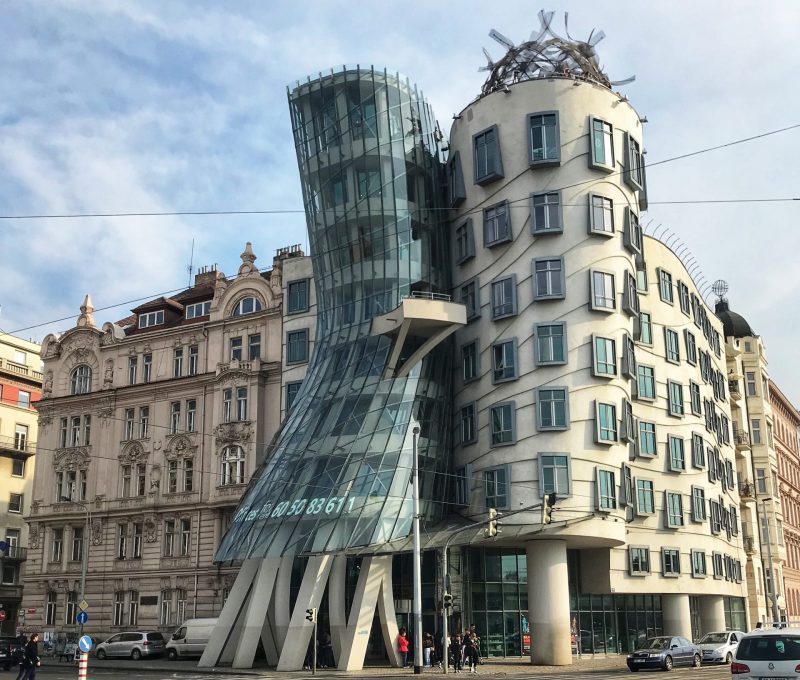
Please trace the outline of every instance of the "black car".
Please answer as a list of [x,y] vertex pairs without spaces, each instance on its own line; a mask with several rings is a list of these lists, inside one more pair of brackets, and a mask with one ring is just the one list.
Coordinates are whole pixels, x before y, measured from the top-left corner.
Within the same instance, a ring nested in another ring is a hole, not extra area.
[[677,636],[660,636],[648,639],[643,646],[629,654],[627,658],[627,664],[630,671],[636,672],[643,668],[659,668],[669,671],[675,666],[686,665],[700,668],[702,660],[701,649],[687,639]]
[[0,667],[7,671],[13,666],[19,663],[22,655],[24,654],[24,645],[20,645],[17,638],[12,636],[0,636]]

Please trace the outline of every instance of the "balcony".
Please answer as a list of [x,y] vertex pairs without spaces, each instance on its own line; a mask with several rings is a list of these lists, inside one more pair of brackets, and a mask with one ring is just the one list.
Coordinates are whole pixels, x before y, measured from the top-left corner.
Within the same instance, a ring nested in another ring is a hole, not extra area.
[[15,458],[25,459],[35,454],[36,450],[36,443],[26,437],[18,436],[8,437],[10,436],[0,436],[0,455]]
[[740,483],[738,488],[741,501],[744,502],[755,502],[756,500],[755,487],[753,483],[748,482],[746,483]]
[[737,431],[733,434],[733,441],[737,449],[738,450],[747,449],[751,447],[750,441],[749,434]]
[[40,372],[32,369],[26,365],[17,363],[6,359],[0,358],[0,370],[19,376],[26,377],[41,383],[43,380],[43,374]]
[[0,557],[6,562],[24,562],[27,558],[27,549],[28,548],[16,545],[9,545],[4,553],[0,553]]
[[755,543],[754,538],[746,535],[743,539],[743,543],[745,552],[748,556],[754,555],[756,551],[755,548]]

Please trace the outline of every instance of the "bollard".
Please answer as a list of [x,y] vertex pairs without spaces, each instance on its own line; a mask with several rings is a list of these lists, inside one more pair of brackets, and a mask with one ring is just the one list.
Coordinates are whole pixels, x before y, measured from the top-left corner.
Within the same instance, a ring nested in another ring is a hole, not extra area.
[[84,652],[81,652],[80,656],[78,672],[78,680],[86,680],[87,676],[88,664],[88,653]]

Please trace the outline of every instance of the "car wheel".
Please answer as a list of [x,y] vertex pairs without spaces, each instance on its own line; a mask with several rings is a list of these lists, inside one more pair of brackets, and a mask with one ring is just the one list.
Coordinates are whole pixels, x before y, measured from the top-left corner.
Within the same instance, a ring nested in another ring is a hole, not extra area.
[[178,652],[174,649],[170,649],[167,654],[167,658],[172,661],[177,660],[178,656]]
[[693,660],[693,667],[698,668],[701,666],[701,657],[699,654],[695,654]]
[[131,653],[131,658],[136,661],[140,660],[142,655],[140,650],[136,649],[133,649]]
[[673,667],[673,660],[671,656],[667,655],[664,660],[663,665],[664,670],[669,671],[671,671]]
[[97,659],[102,660],[106,659],[106,654],[105,650],[101,649],[97,651],[96,656]]
[[728,652],[725,658],[725,663],[729,665],[732,663],[732,654],[729,652]]

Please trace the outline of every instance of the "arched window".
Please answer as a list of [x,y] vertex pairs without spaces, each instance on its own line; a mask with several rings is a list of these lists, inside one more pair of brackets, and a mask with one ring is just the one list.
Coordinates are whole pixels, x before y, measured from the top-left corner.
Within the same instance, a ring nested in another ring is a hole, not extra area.
[[244,450],[239,445],[229,445],[223,449],[221,461],[221,485],[243,484],[245,480],[245,457]]
[[258,312],[262,310],[262,302],[256,297],[249,296],[240,299],[234,308],[232,315],[233,317],[241,316]]
[[89,393],[91,389],[91,380],[92,372],[90,367],[86,365],[78,365],[73,371],[71,375],[71,394],[76,395]]

